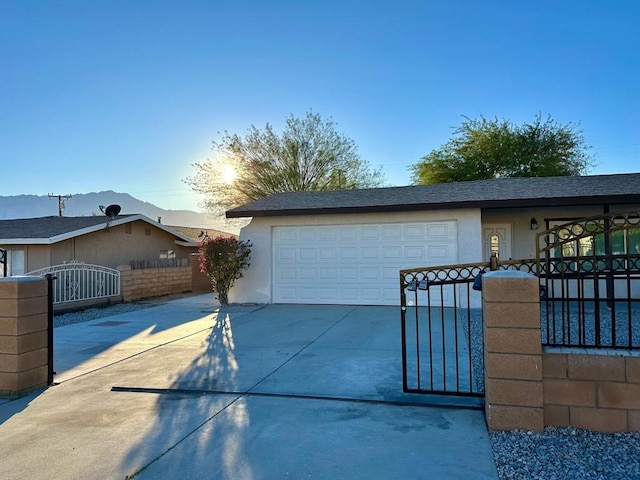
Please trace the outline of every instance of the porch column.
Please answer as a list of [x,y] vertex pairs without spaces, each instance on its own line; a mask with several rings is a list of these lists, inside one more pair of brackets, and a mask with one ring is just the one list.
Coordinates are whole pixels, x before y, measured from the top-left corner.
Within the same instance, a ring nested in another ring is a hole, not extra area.
[[493,271],[485,274],[482,278],[482,287],[484,328],[485,388],[485,410],[488,427],[495,430],[508,430],[517,429],[542,431],[544,427],[542,369],[542,356],[540,320],[539,285],[538,278],[528,273],[517,271]]
[[0,394],[21,394],[47,385],[48,375],[48,305],[47,282],[43,277],[9,277],[0,279]]

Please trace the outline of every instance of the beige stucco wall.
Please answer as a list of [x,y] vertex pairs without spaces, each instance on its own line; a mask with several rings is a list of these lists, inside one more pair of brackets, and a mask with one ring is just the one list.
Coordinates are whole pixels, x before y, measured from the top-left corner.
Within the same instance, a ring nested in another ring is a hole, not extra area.
[[352,214],[253,218],[249,224],[241,230],[239,238],[243,240],[249,240],[253,243],[250,267],[230,291],[229,300],[234,303],[271,303],[272,295],[271,287],[272,259],[273,246],[272,241],[272,228],[278,226],[344,225],[388,223],[423,222],[451,220],[457,220],[458,244],[458,263],[469,263],[481,261],[482,257],[481,226],[480,209],[461,209],[459,210],[450,210],[392,213]]
[[[125,225],[121,225],[102,230],[57,243],[52,246],[51,264],[57,264],[73,260],[115,268],[119,265],[129,264],[130,261],[157,261],[161,250],[174,250],[178,259],[189,258],[195,247],[183,247],[175,244],[173,235],[152,226],[145,222],[138,221],[131,223],[131,233],[126,233]],[[146,229],[150,230],[150,235],[145,234]]]

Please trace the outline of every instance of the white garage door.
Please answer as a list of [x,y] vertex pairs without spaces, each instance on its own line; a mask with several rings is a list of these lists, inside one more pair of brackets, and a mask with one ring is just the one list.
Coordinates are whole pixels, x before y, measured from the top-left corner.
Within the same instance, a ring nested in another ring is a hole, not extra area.
[[273,303],[279,303],[390,305],[399,305],[399,269],[452,264],[457,263],[457,221],[393,224],[337,225],[286,227],[273,227]]

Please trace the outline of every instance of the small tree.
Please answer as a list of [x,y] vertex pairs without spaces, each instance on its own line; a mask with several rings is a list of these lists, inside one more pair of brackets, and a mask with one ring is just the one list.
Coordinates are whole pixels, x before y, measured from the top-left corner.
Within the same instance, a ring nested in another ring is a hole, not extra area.
[[592,164],[583,134],[574,123],[562,125],[555,122],[550,116],[544,121],[539,113],[531,124],[515,125],[508,120],[488,119],[482,117],[478,120],[465,118],[461,126],[455,130],[453,138],[437,150],[433,150],[418,163],[411,167],[413,184],[429,184],[488,179],[503,177],[535,177],[581,175],[586,174]]
[[200,266],[200,270],[211,278],[212,288],[218,294],[217,298],[223,306],[228,304],[228,293],[230,289],[234,284],[236,280],[243,277],[242,271],[250,266],[250,256],[252,244],[248,241],[241,241],[234,237],[227,237],[219,236],[215,238],[206,238],[201,242],[199,252]]
[[252,126],[244,136],[225,132],[220,140],[212,142],[217,158],[193,164],[196,174],[184,180],[196,192],[204,195],[204,206],[214,214],[276,193],[296,191],[319,191],[364,188],[380,186],[384,183],[384,176],[381,169],[372,169],[367,161],[359,156],[355,141],[340,132],[332,119],[323,120],[320,115],[310,111],[302,118],[289,116],[282,131],[277,133],[269,123],[262,129]]

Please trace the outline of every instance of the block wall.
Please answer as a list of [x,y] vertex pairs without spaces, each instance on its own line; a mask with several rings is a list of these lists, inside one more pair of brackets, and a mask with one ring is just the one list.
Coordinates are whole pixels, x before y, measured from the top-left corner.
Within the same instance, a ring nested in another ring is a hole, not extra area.
[[121,266],[117,268],[121,273],[121,293],[123,301],[127,302],[170,294],[192,292],[192,267],[179,267],[144,269],[138,269],[134,270],[127,266]]
[[48,315],[47,281],[41,277],[9,277],[0,279],[0,394],[21,394],[46,385],[48,373],[48,339],[47,335]]
[[522,272],[496,271],[484,275],[482,284],[485,354],[485,410],[489,429],[502,430],[518,429],[540,431],[546,426],[569,426],[607,433],[630,431],[640,431],[640,352],[629,352],[567,348],[541,349],[539,293],[538,278]]
[[555,426],[570,426],[608,433],[628,431],[640,431],[640,357],[605,351],[598,354],[587,354],[563,353],[559,352],[544,352],[543,357],[544,425]]

